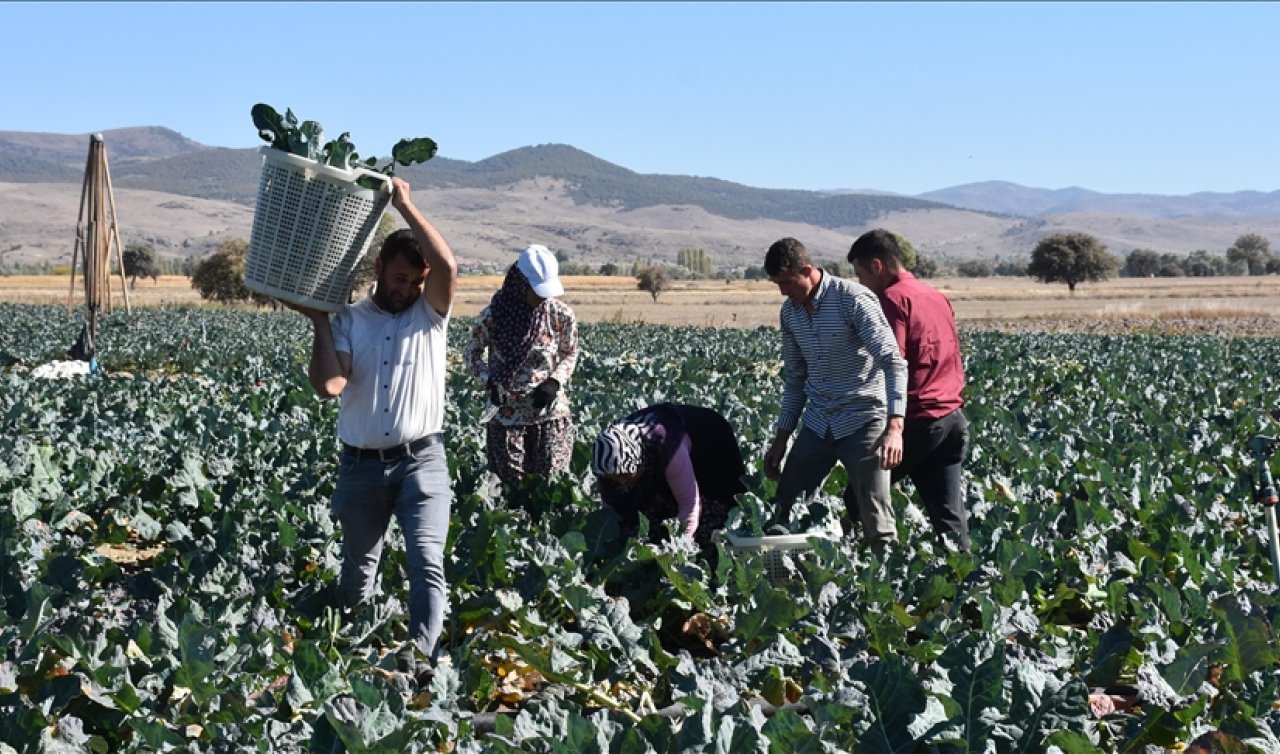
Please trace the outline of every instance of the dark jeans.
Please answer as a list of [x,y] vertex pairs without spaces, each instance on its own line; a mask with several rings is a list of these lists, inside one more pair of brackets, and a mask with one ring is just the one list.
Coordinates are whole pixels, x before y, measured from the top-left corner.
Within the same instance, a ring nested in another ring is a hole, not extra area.
[[427,657],[434,657],[443,625],[447,596],[444,568],[444,552],[452,500],[449,474],[443,444],[436,444],[412,455],[390,462],[342,455],[331,508],[343,531],[343,562],[340,585],[347,606],[355,606],[372,600],[384,538],[392,516],[397,519],[404,535],[409,573],[409,635]]
[[[896,483],[905,477],[910,478],[917,490],[936,534],[968,551],[970,544],[962,483],[962,463],[969,445],[969,431],[967,419],[960,408],[939,419],[914,419],[905,421],[903,434],[904,456],[902,463],[891,471],[892,482]],[[845,488],[846,501],[851,499],[851,489]]]

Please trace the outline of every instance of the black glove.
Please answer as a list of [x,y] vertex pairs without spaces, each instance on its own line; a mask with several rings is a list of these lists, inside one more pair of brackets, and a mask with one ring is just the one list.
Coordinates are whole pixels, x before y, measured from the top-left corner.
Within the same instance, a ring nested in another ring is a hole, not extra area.
[[496,385],[492,383],[489,383],[488,390],[489,401],[491,405],[498,406],[502,406],[498,389]]
[[553,401],[560,389],[560,385],[557,380],[549,378],[535,388],[532,394],[531,403],[534,408],[541,410],[547,407]]

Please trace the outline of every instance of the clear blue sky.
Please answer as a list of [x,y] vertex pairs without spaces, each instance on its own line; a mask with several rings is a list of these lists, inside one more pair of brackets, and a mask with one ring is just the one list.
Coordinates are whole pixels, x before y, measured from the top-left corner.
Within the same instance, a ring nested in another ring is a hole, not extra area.
[[762,188],[867,188],[913,194],[970,182],[999,179],[1042,188],[1080,186],[1104,192],[1165,193],[1280,189],[1280,4],[1266,3],[320,3],[144,3],[0,3],[0,60],[6,75],[0,130],[83,133],[127,126],[164,125],[206,145],[241,148],[259,145],[248,111],[260,101],[322,123],[331,137],[348,130],[361,153],[384,155],[399,137],[431,136],[445,157],[475,161],[520,146],[564,142],[636,172],[711,176]]

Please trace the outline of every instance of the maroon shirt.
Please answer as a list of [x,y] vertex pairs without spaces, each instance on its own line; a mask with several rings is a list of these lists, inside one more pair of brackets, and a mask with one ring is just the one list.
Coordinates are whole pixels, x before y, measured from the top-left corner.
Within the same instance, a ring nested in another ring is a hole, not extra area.
[[908,271],[902,270],[895,281],[880,294],[880,302],[903,356],[908,363],[908,375],[906,419],[933,419],[940,418],[963,406],[962,392],[965,382],[958,335],[952,306],[944,294],[918,280]]

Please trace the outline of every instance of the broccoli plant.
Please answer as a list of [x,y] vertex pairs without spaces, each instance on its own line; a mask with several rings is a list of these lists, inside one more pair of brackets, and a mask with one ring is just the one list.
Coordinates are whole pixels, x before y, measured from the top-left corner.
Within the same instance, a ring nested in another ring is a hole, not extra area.
[[[283,117],[271,106],[259,102],[252,108],[251,115],[260,137],[274,148],[320,162],[330,166],[348,170],[358,165],[393,177],[396,164],[407,166],[428,161],[437,153],[437,144],[430,138],[401,139],[392,149],[391,158],[387,163],[378,168],[378,157],[369,157],[362,163],[348,132],[343,132],[336,140],[323,141],[323,128],[319,122],[308,120],[300,121],[289,108]],[[375,189],[374,181],[365,177],[358,182],[363,186]]]

